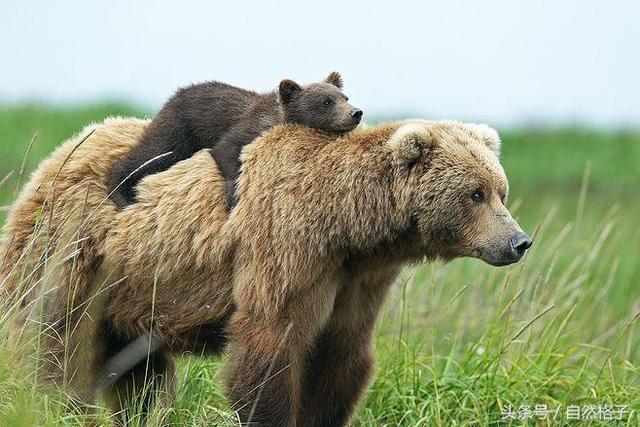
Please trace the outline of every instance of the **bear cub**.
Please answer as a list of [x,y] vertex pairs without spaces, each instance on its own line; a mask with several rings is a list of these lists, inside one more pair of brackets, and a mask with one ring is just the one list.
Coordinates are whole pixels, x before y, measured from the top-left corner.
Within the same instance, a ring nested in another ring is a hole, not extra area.
[[342,92],[342,79],[339,73],[332,71],[324,81],[302,86],[289,79],[282,80],[277,91],[261,94],[219,82],[207,82],[179,89],[154,118],[141,139],[126,156],[118,161],[109,172],[107,185],[112,200],[121,209],[136,201],[135,186],[145,176],[167,170],[176,163],[189,157],[201,149],[209,148],[225,181],[226,197],[230,208],[236,205],[235,187],[241,164],[239,156],[243,146],[250,143],[264,131],[281,123],[294,123],[332,133],[345,133],[354,129],[360,121],[364,112],[348,103],[348,99]]

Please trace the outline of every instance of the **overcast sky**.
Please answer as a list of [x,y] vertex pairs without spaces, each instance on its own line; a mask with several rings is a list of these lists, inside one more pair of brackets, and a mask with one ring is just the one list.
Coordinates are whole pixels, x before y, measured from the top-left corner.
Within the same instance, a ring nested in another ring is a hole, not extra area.
[[283,77],[309,83],[336,69],[343,74],[346,94],[370,116],[416,116],[484,121],[494,124],[551,123],[578,122],[597,126],[640,125],[640,1],[558,1],[388,1],[384,2],[339,0],[267,2],[183,0],[178,2],[110,0],[106,2],[5,0],[0,5],[0,103],[37,100],[60,104],[115,99],[129,100],[155,111],[177,87],[202,80],[219,80],[261,91],[272,90]]

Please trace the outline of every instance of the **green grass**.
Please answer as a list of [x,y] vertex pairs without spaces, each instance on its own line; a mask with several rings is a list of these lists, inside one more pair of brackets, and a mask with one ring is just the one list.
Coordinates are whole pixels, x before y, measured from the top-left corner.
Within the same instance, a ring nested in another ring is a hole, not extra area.
[[[625,421],[582,421],[594,425],[638,425],[640,421],[640,329],[637,316],[640,311],[640,172],[640,132],[607,132],[568,128],[564,129],[504,130],[503,134],[503,162],[511,183],[510,206],[524,229],[535,235],[535,244],[521,264],[506,268],[492,268],[476,260],[457,260],[446,265],[433,264],[407,268],[392,293],[379,322],[375,339],[377,362],[375,377],[354,419],[352,425],[420,425],[465,426],[542,424],[535,416],[526,421],[502,419],[509,406],[516,411],[545,404],[551,413],[560,407],[555,419],[546,420],[548,425],[565,425],[568,405],[605,407],[626,404]],[[0,206],[12,203],[16,186],[29,178],[20,174],[23,157],[35,131],[39,132],[23,169],[29,171],[60,142],[90,122],[112,114],[145,115],[126,105],[111,104],[61,110],[35,106],[0,108],[0,178],[13,171],[0,190]],[[81,425],[83,417],[63,409],[68,402],[60,393],[42,391],[7,345],[0,349],[0,425]],[[233,424],[234,417],[225,400],[218,378],[225,359],[184,358],[180,361],[181,389],[173,407],[157,415],[155,419],[179,425],[210,425]],[[0,342],[6,342],[6,325],[0,325]]]

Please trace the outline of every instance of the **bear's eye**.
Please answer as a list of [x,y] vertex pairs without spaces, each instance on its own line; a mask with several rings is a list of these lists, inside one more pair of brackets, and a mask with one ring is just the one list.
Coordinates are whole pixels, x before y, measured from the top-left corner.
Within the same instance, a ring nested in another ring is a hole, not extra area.
[[483,202],[485,198],[484,193],[480,190],[476,190],[472,195],[471,197],[474,202],[479,203]]
[[333,104],[333,100],[330,98],[326,98],[323,103],[324,106],[331,106],[329,105]]

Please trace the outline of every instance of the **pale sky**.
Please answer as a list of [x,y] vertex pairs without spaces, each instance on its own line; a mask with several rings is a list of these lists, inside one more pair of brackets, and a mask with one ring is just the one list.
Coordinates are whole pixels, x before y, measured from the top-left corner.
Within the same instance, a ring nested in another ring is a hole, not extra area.
[[497,125],[580,123],[596,126],[640,126],[640,1],[506,1],[390,1],[378,3],[370,1],[229,1],[184,0],[177,2],[111,0],[107,2],[3,0],[0,6],[0,103],[37,100],[57,104],[75,104],[106,99],[128,100],[155,111],[177,87],[204,80],[219,80],[259,91],[273,90],[283,77],[308,82],[320,79],[333,70],[341,71],[350,100],[365,111],[365,117],[388,116],[414,116],[482,121]]

